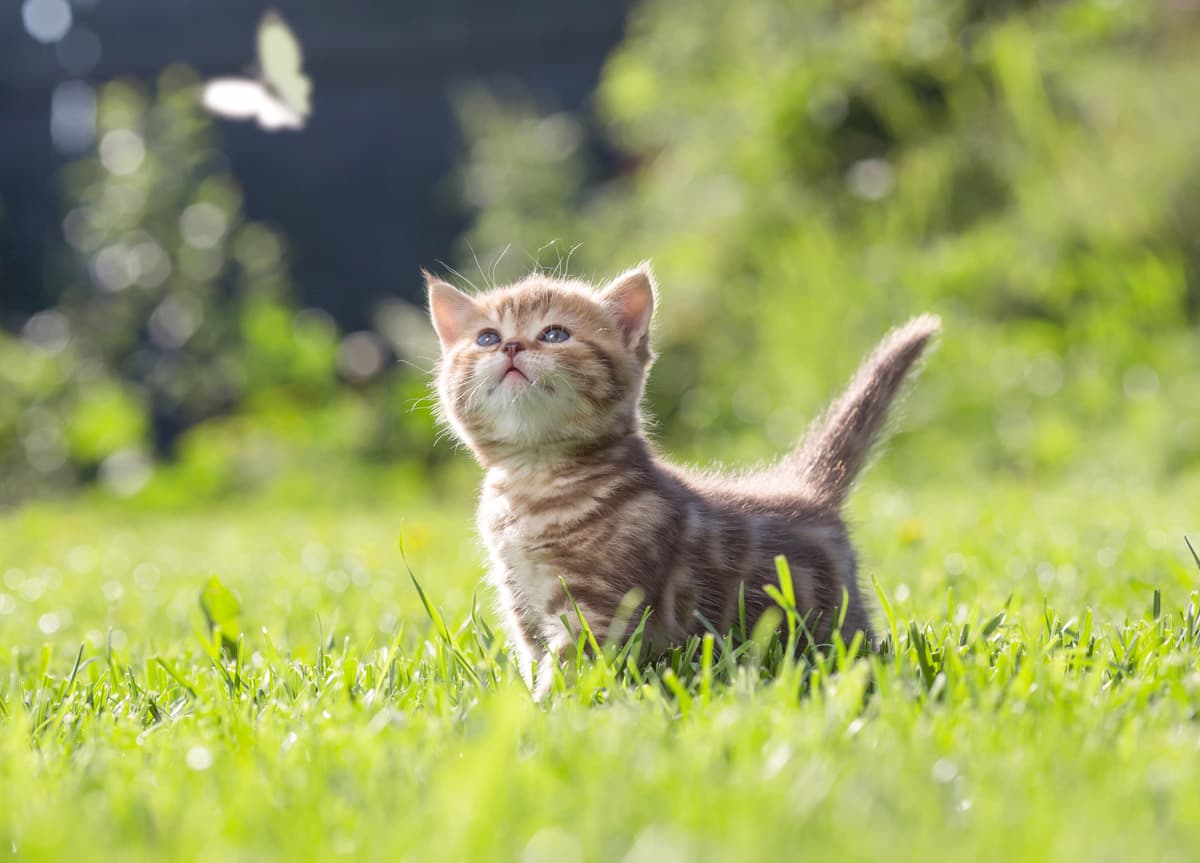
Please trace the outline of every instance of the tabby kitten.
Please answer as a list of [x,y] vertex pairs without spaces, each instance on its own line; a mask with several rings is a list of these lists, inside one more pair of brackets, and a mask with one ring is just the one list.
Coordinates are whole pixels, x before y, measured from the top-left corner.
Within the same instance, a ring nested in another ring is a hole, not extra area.
[[552,663],[576,643],[578,620],[571,597],[596,635],[640,619],[642,607],[652,608],[645,634],[658,648],[705,631],[701,617],[722,632],[733,627],[742,585],[749,626],[772,604],[763,586],[777,582],[774,556],[783,554],[790,563],[797,603],[817,641],[827,641],[842,614],[842,637],[871,633],[868,606],[856,577],[856,557],[839,510],[877,435],[901,382],[940,325],[937,317],[922,315],[890,333],[865,362],[846,390],[792,452],[771,467],[750,474],[724,475],[689,471],[661,460],[645,437],[639,405],[652,356],[649,333],[657,292],[649,264],[642,264],[597,292],[588,284],[535,274],[516,284],[472,297],[426,273],[431,315],[443,349],[437,379],[441,416],[486,470],[477,524],[492,558],[490,578],[499,596],[511,641],[519,650],[526,677],[537,659],[539,692],[548,689]]

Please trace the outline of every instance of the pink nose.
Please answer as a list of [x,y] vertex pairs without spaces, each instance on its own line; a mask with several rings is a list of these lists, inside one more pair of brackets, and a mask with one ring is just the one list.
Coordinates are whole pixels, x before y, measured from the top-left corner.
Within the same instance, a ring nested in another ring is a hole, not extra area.
[[503,347],[503,351],[511,357],[516,355],[517,353],[526,349],[523,343],[519,341],[508,341]]

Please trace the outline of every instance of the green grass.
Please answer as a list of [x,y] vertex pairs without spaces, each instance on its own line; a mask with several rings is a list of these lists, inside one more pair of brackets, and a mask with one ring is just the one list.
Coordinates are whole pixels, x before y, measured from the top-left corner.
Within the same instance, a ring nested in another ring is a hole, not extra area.
[[[1008,483],[908,490],[869,480],[853,501],[866,574],[878,579],[892,609],[879,628],[895,634],[894,650],[862,658],[836,651],[817,663],[793,664],[750,644],[735,659],[721,642],[694,645],[645,670],[611,659],[570,668],[547,704],[535,704],[501,650],[465,507],[311,508],[289,512],[250,503],[192,513],[143,513],[109,504],[78,502],[28,508],[0,518],[0,851],[23,860],[500,859],[545,860],[918,859],[1191,859],[1200,839],[1200,602],[1193,593],[1200,573],[1183,541],[1197,483],[1156,490],[1081,484],[1050,490]],[[241,599],[238,619],[212,611],[240,636],[231,657],[209,629],[198,596],[214,574]],[[445,630],[424,609],[398,549],[401,531],[409,561]]]

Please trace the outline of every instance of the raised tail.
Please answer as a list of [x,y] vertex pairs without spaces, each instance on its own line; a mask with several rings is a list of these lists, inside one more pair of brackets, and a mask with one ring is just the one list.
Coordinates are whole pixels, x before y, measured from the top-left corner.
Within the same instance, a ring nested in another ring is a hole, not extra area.
[[926,313],[889,332],[859,368],[845,391],[810,428],[806,436],[784,463],[792,477],[799,476],[807,491],[822,503],[838,506],[844,501],[855,479],[863,468],[886,420],[890,406],[908,373],[940,326],[940,318]]

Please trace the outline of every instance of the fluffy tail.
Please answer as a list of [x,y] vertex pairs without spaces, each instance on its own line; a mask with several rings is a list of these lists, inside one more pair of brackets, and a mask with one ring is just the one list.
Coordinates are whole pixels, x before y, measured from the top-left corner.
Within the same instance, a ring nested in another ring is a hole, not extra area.
[[844,501],[855,479],[864,466],[884,424],[889,408],[906,376],[940,326],[940,318],[927,314],[915,318],[890,332],[861,366],[845,391],[811,427],[803,440],[785,462],[793,478],[798,475],[808,491],[820,502],[838,506]]

